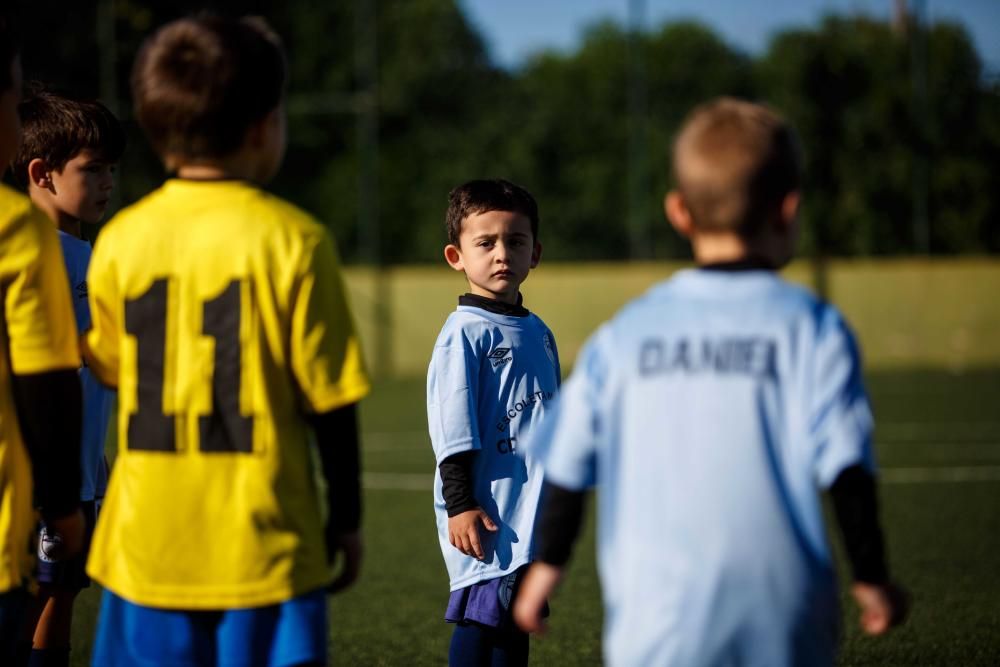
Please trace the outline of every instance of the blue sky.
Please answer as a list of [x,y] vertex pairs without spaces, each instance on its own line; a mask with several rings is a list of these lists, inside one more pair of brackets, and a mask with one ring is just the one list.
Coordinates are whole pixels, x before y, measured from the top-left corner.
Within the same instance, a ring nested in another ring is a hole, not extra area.
[[[459,0],[469,18],[480,29],[496,62],[509,67],[517,67],[530,54],[547,47],[566,51],[577,46],[583,28],[603,18],[612,18],[625,24],[628,14],[628,0]],[[646,25],[652,26],[674,19],[697,19],[718,32],[728,43],[751,53],[757,53],[764,49],[773,33],[787,27],[814,25],[827,13],[858,13],[889,18],[895,0],[767,0],[763,2],[748,0],[645,0]],[[988,74],[1000,77],[1000,0],[922,0],[930,21],[946,19],[962,23],[972,36]]]

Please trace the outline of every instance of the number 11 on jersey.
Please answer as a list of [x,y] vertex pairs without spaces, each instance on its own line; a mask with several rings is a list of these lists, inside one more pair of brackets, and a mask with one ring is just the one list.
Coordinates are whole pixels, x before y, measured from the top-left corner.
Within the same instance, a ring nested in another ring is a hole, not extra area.
[[[240,328],[242,312],[242,280],[232,280],[218,296],[202,304],[202,334],[215,340],[211,387],[212,410],[210,414],[199,417],[199,447],[202,452],[250,453],[253,445],[253,417],[240,414],[240,392],[242,368],[242,348],[240,344]],[[128,418],[127,445],[130,450],[176,452],[175,414],[164,414],[163,404],[169,287],[169,278],[155,280],[145,293],[136,298],[125,302],[125,329],[137,339],[137,410]]]

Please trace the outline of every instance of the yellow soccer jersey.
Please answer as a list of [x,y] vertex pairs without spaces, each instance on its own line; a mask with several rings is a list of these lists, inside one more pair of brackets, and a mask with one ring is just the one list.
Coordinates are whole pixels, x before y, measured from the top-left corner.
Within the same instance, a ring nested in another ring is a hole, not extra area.
[[179,609],[219,609],[270,605],[324,585],[330,581],[304,412],[323,412],[358,401],[369,389],[332,239],[319,224],[301,210],[242,181],[172,181],[116,216],[97,238],[88,274],[92,327],[86,338],[86,355],[98,377],[118,389],[118,454],[87,564],[91,576],[121,597],[146,606]]
[[28,374],[80,367],[75,320],[60,244],[53,223],[33,207],[26,197],[0,184],[0,298],[3,302],[0,317],[0,592],[22,585],[30,576],[34,561],[30,546],[34,525],[31,466],[28,455],[21,438],[11,390],[11,373]]

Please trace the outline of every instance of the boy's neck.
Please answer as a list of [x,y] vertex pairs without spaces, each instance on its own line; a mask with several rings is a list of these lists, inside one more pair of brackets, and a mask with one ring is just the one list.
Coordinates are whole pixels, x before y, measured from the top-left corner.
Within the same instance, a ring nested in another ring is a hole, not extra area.
[[716,266],[735,265],[748,262],[779,268],[787,262],[781,246],[765,235],[753,240],[747,240],[737,234],[726,232],[708,233],[700,232],[691,237],[692,248],[696,262],[699,266]]
[[167,162],[168,168],[174,170],[178,178],[189,180],[243,180],[253,182],[259,182],[259,174],[260,168],[259,161],[245,151],[240,151],[232,155],[221,158],[204,159],[195,161],[189,161],[179,158],[172,160],[168,158]]

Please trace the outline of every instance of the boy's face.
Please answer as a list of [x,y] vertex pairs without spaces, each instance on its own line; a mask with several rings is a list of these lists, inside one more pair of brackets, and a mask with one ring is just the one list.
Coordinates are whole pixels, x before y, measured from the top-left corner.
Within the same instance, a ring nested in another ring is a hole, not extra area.
[[59,215],[90,224],[96,224],[104,217],[114,185],[114,173],[116,164],[102,159],[94,152],[86,148],[66,163],[62,170],[49,172],[50,185],[47,190],[54,208]]
[[7,165],[15,156],[20,146],[21,138],[21,125],[18,112],[18,105],[21,99],[21,89],[22,85],[20,59],[16,57],[10,64],[11,87],[0,93],[0,164]]
[[509,303],[516,303],[520,286],[527,277],[530,270],[538,264],[542,247],[534,241],[529,219],[521,214],[508,211],[488,211],[467,216],[463,221],[458,246],[449,244],[445,249],[445,258],[454,269],[464,271],[469,282],[471,293]]

